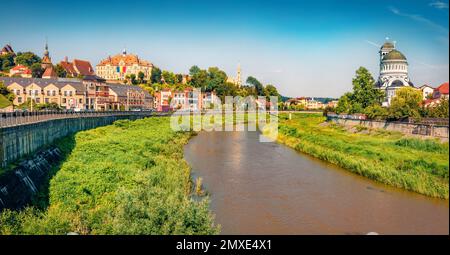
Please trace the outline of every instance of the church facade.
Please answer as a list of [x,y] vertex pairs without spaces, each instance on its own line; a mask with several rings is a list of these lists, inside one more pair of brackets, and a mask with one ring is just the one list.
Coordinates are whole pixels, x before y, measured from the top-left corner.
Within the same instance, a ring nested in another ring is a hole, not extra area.
[[392,98],[395,94],[396,90],[405,86],[414,87],[413,83],[410,80],[408,73],[408,63],[406,58],[401,52],[397,50],[394,44],[390,42],[385,42],[382,46],[379,52],[380,58],[380,72],[378,80],[376,83],[376,87],[384,91],[386,95],[385,101],[383,102],[383,106],[389,106]]

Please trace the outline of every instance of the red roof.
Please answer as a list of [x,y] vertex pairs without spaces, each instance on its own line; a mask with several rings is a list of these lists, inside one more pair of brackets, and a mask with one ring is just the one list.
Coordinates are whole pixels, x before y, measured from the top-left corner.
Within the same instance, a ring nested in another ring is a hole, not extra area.
[[50,68],[46,68],[42,76],[44,79],[44,77],[55,78],[57,77],[57,75],[55,71],[52,67],[48,67]]
[[73,64],[74,68],[78,71],[78,73],[84,76],[89,75],[94,75],[94,71],[89,61],[75,59],[73,60]]
[[84,75],[82,76],[87,76],[94,75],[94,70],[91,65],[89,61],[74,59],[73,62],[63,61],[60,62],[60,65],[65,69],[67,73],[73,76]]
[[435,89],[440,92],[442,94],[449,94],[449,83],[447,82],[440,85],[440,86]]
[[12,68],[12,70],[17,71],[19,71],[23,69],[27,70],[29,68],[23,65],[20,65],[20,64]]

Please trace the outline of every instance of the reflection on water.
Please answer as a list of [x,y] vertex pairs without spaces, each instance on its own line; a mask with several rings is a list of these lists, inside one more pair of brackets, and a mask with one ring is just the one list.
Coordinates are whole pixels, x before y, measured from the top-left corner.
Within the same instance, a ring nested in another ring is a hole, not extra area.
[[216,222],[222,225],[222,234],[364,234],[370,232],[377,232],[381,234],[449,234],[449,205],[448,200],[433,199],[420,195],[379,184],[308,156],[276,143],[260,143],[258,132],[202,132],[191,140],[185,148],[185,158],[192,167],[194,175],[203,177],[205,186],[211,196],[211,207],[216,216]]

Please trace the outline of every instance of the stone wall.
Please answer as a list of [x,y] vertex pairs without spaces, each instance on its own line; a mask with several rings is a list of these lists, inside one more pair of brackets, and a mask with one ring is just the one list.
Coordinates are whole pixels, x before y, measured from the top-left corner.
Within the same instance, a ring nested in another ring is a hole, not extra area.
[[40,148],[51,143],[57,139],[79,131],[90,129],[111,124],[115,121],[121,119],[129,119],[133,120],[145,117],[145,114],[131,114],[127,115],[113,115],[89,117],[57,119],[35,123],[10,127],[6,127],[0,128],[0,166],[5,167],[9,163],[13,162],[25,156],[31,155]]
[[360,125],[369,128],[381,129],[385,129],[391,131],[397,131],[407,135],[417,135],[425,137],[433,137],[448,141],[449,137],[449,126],[441,126],[425,124],[404,123],[396,122],[382,121],[360,120],[333,118],[328,117],[328,120],[346,126],[355,126]]

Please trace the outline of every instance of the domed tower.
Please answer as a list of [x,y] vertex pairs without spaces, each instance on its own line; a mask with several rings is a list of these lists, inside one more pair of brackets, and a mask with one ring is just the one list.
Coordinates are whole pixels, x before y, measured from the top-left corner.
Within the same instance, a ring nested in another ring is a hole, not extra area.
[[389,106],[391,100],[394,95],[396,90],[400,88],[405,86],[409,86],[414,87],[409,78],[408,73],[408,63],[406,57],[399,51],[395,49],[395,44],[388,42],[384,43],[379,52],[380,56],[380,73],[377,84],[377,88],[384,90],[386,94],[386,99],[383,103],[384,106]]

